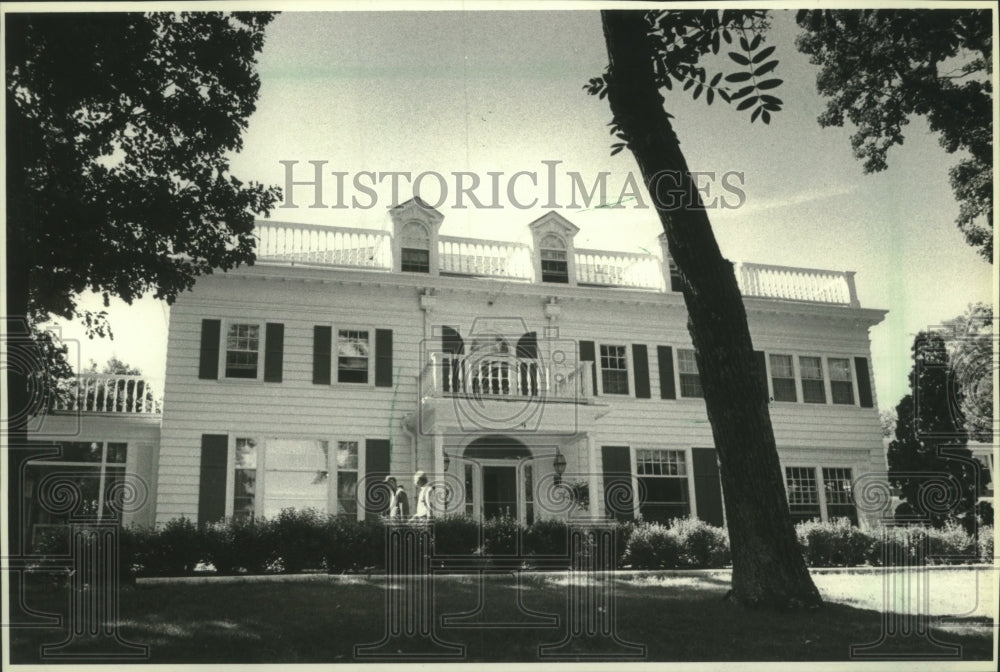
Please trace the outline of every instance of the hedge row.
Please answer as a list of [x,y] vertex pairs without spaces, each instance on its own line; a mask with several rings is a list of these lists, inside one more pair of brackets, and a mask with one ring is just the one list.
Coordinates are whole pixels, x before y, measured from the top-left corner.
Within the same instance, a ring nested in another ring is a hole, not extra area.
[[[120,537],[121,562],[127,576],[173,576],[193,573],[198,565],[213,566],[219,574],[292,573],[310,569],[338,573],[384,566],[386,529],[381,521],[355,521],[305,510],[287,509],[274,519],[225,523],[199,528],[188,519],[175,519],[158,528],[123,528]],[[982,527],[977,540],[955,524],[941,529],[910,527],[863,531],[843,520],[828,523],[812,522],[798,524],[796,531],[801,550],[810,567],[881,565],[888,556],[893,563],[923,564],[934,563],[993,562],[993,529]],[[570,566],[570,558],[592,553],[595,536],[586,535],[570,549],[567,524],[548,519],[523,528],[511,518],[492,519],[482,524],[461,515],[434,520],[433,528],[434,561],[445,567],[452,561],[467,566],[474,557],[485,563],[558,569]],[[615,566],[642,569],[711,568],[726,567],[731,561],[727,532],[698,520],[677,519],[668,523],[616,523]],[[55,541],[48,550],[57,552]]]

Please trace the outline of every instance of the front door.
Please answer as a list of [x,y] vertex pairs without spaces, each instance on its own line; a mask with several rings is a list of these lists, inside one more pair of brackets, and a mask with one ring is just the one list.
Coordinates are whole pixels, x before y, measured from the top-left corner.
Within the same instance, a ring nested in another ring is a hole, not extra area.
[[506,516],[519,520],[517,482],[517,469],[515,465],[501,466],[483,465],[482,470],[483,494],[483,519]]

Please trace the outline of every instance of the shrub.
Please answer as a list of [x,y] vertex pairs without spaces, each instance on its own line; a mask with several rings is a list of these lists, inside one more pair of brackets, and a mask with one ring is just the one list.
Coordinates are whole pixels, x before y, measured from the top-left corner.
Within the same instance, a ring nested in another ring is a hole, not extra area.
[[994,528],[991,526],[985,526],[980,528],[978,542],[978,559],[982,562],[992,564],[994,560]]
[[932,528],[928,530],[928,560],[936,564],[948,564],[975,561],[978,557],[978,551],[975,538],[955,521],[948,521],[943,528],[937,529]]
[[481,544],[479,523],[463,514],[455,514],[433,519],[433,546],[435,554],[440,555],[469,556],[478,552]]
[[174,576],[192,573],[196,565],[205,558],[205,537],[189,519],[181,518],[168,521],[162,528],[136,532],[135,540],[136,546],[135,558],[142,574],[154,576]]
[[277,544],[270,521],[245,519],[211,525],[204,530],[207,557],[205,562],[210,562],[219,574],[229,574],[244,571],[251,574],[263,573],[274,564],[277,558]]
[[677,537],[671,534],[668,528],[658,523],[642,523],[634,526],[629,536],[624,561],[636,569],[652,569],[673,568],[677,566],[680,560],[681,549]]
[[515,555],[518,551],[518,539],[521,534],[522,529],[515,519],[506,515],[486,520],[483,524],[483,530],[484,554],[495,556],[508,556]]
[[283,573],[295,573],[307,568],[318,568],[322,566],[324,551],[325,521],[315,509],[300,509],[284,508],[270,524]]
[[524,542],[524,553],[527,555],[567,557],[569,533],[568,525],[560,520],[538,520],[524,530],[523,536]]
[[676,539],[679,550],[679,566],[698,568],[713,568],[724,567],[730,563],[730,555],[728,535],[725,529],[716,527],[697,519],[676,519],[670,522],[669,534]]
[[800,548],[808,565],[815,567],[846,566],[855,566],[863,564],[871,553],[881,553],[881,548],[873,550],[873,539],[852,524],[845,518],[840,518],[824,523],[816,520],[800,523],[796,526],[796,533]]
[[385,562],[385,524],[378,519],[361,521],[341,516],[329,516],[323,524],[323,533],[322,554],[327,572],[334,573],[349,571],[356,571],[372,567],[383,566]]

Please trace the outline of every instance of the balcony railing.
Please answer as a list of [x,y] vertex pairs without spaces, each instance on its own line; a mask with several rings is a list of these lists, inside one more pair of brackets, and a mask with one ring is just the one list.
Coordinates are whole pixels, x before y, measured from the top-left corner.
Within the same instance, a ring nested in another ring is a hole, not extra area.
[[456,355],[444,353],[432,353],[421,374],[420,387],[422,397],[470,397],[479,400],[493,399],[500,400],[506,399],[575,402],[585,403],[593,396],[592,383],[592,362],[580,362],[570,368],[544,363],[537,359],[502,355]]
[[[264,221],[256,223],[258,259],[262,261],[354,268],[388,272],[394,268],[392,235],[386,231]],[[853,272],[742,263],[737,265],[737,278],[743,296],[750,297],[859,307]],[[520,243],[440,236],[437,240],[437,269],[431,269],[441,274],[540,282],[530,246]],[[665,283],[664,262],[658,255],[576,248],[574,256],[575,278],[577,285],[620,288],[660,292],[669,291],[669,284]]]
[[576,249],[575,259],[577,282],[583,284],[658,290],[663,288],[662,261],[655,255],[583,249]]
[[162,410],[161,386],[155,381],[144,376],[111,374],[80,374],[66,385],[53,401],[52,410],[59,411],[122,414],[159,414]]
[[854,272],[847,272],[745,263],[740,265],[737,276],[742,294],[748,297],[754,297],[846,305],[853,307],[859,306],[854,279]]
[[274,222],[257,222],[256,229],[258,238],[257,255],[260,260],[388,270],[392,268],[391,235],[385,231]]
[[531,248],[526,245],[507,242],[440,236],[438,242],[440,272],[466,275],[530,280],[532,276]]

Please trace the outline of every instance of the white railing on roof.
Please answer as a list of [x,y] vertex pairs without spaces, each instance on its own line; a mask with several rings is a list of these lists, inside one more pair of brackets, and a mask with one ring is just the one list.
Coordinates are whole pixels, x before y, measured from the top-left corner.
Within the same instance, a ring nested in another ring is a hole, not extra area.
[[659,256],[645,254],[607,251],[577,248],[575,252],[576,277],[578,284],[599,285],[657,290],[663,290],[663,276]]
[[531,247],[518,243],[443,236],[438,237],[439,270],[443,273],[530,280],[532,275]]
[[553,401],[586,403],[593,396],[592,373],[593,362],[577,362],[575,368],[565,371],[565,366],[544,363],[538,359],[499,354],[494,355],[431,353],[422,371],[420,385],[421,397],[470,397],[478,400],[493,399],[532,399]]
[[68,381],[62,393],[55,397],[52,410],[59,411],[105,413],[120,414],[152,414],[161,413],[162,407],[161,386],[159,382],[144,376],[116,374],[81,374],[76,376],[75,381]]
[[853,307],[859,306],[854,279],[854,272],[778,266],[762,264],[744,263],[739,265],[737,276],[743,296],[845,305]]
[[260,260],[388,270],[392,268],[391,236],[388,232],[374,230],[316,225],[273,222],[257,222],[255,231],[258,237],[257,256]]

